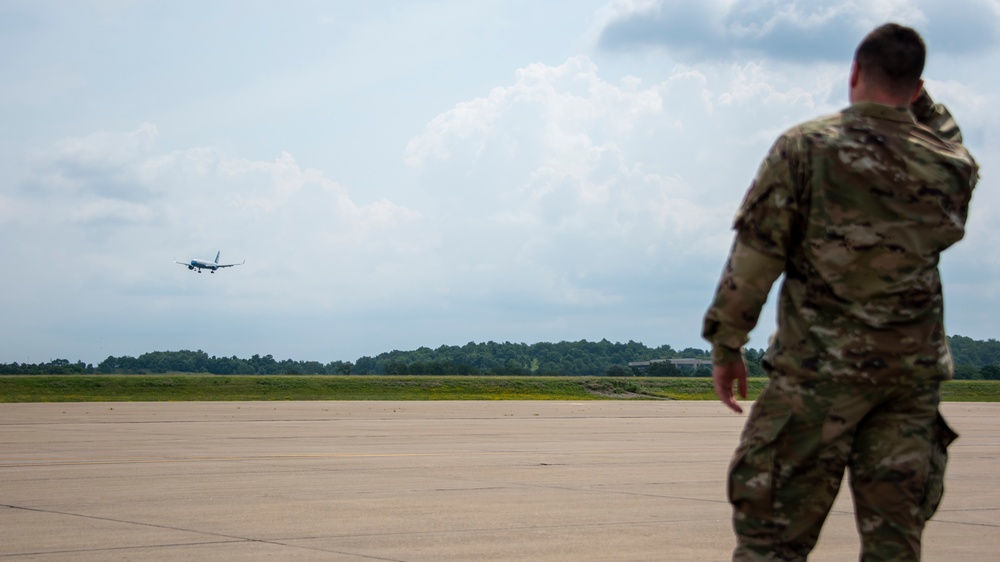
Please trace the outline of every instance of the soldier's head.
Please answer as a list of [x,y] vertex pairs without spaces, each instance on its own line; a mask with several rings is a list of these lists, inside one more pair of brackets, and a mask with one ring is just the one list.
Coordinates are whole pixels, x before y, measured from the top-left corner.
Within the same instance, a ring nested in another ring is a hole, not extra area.
[[855,54],[851,75],[851,101],[873,101],[900,106],[908,105],[922,88],[921,76],[923,71],[926,55],[926,48],[923,40],[917,32],[911,28],[892,23],[888,23],[878,27],[868,34],[859,45]]

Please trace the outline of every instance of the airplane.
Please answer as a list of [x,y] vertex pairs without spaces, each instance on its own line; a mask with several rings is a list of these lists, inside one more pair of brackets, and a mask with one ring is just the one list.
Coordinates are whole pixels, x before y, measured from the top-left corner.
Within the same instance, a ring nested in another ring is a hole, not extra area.
[[221,253],[221,251],[219,251],[216,256],[214,262],[201,259],[193,259],[189,262],[180,262],[175,260],[174,263],[175,263],[187,266],[189,270],[196,270],[200,274],[202,269],[208,269],[214,274],[217,269],[236,266],[245,264],[245,259],[242,263],[222,264],[218,264]]

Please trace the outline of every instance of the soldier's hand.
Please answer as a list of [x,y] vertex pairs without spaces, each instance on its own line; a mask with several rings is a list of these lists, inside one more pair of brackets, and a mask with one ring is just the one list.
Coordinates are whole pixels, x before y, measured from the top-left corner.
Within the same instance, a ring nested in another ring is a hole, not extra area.
[[744,361],[737,361],[729,364],[713,366],[713,379],[715,391],[720,401],[736,413],[742,413],[743,409],[734,398],[733,383],[737,382],[737,391],[742,400],[747,398],[747,369]]

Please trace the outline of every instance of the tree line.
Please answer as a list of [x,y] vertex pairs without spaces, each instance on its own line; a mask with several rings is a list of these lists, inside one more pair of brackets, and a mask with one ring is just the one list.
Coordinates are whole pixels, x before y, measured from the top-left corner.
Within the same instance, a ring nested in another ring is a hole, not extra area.
[[[630,367],[629,363],[683,358],[708,360],[711,356],[707,350],[692,348],[677,350],[668,345],[649,347],[639,342],[613,343],[603,338],[600,342],[586,341],[550,343],[470,342],[462,346],[421,347],[410,351],[397,350],[359,358],[355,361],[334,361],[326,363],[316,361],[276,360],[271,354],[247,358],[209,356],[205,351],[154,351],[137,356],[111,356],[96,365],[59,359],[39,364],[0,364],[0,374],[135,374],[176,372],[228,375],[425,375],[582,376],[711,376],[710,367],[677,366],[668,361],[655,362],[644,368]],[[949,336],[949,341],[956,366],[956,378],[1000,380],[1000,342],[993,339],[981,341],[961,336]],[[748,348],[745,352],[751,376],[765,376],[759,362],[765,350]]]

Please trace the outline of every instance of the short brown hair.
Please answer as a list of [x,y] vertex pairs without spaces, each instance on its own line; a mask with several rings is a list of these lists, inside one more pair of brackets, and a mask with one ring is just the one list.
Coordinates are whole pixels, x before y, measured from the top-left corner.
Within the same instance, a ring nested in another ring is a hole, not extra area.
[[926,47],[922,38],[914,29],[893,23],[887,23],[876,28],[863,39],[855,52],[855,61],[860,71],[877,86],[891,93],[899,95],[910,95],[917,89],[923,70],[926,56]]

